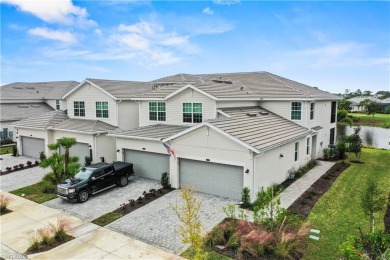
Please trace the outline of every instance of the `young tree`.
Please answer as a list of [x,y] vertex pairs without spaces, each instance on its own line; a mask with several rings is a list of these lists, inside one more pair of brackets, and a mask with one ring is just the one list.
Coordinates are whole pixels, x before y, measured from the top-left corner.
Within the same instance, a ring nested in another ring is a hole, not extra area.
[[367,111],[367,106],[371,101],[369,99],[365,99],[359,102],[359,107],[362,107],[363,111]]
[[180,234],[182,238],[182,242],[186,244],[190,244],[192,248],[194,254],[192,259],[199,260],[206,259],[207,253],[203,251],[202,225],[199,219],[199,214],[201,205],[201,201],[195,197],[194,192],[190,189],[181,189],[181,197],[183,202],[180,206],[177,204],[172,206],[172,207],[181,223],[183,224],[180,227]]
[[361,153],[361,149],[363,145],[363,143],[362,139],[359,134],[361,129],[359,125],[358,127],[354,128],[354,133],[346,138],[349,144],[349,151],[354,153],[357,161],[359,161]]
[[386,199],[382,191],[378,186],[378,184],[371,179],[369,179],[366,188],[362,194],[361,199],[361,205],[363,209],[365,214],[369,216],[371,221],[370,222],[371,232],[375,232],[375,216],[374,214],[384,209],[384,207],[386,204]]
[[375,114],[379,109],[379,105],[378,103],[374,101],[371,101],[366,104],[366,110],[369,116],[371,114],[373,117],[373,119]]
[[352,103],[346,99],[341,100],[338,104],[338,109],[341,110],[345,110],[349,111],[352,110]]
[[63,180],[64,176],[64,155],[60,155],[58,152],[59,146],[58,144],[49,144],[48,147],[52,152],[52,155],[43,159],[42,160],[40,164],[41,168],[46,168],[50,167],[55,178],[56,183],[58,184]]
[[[70,153],[69,151],[72,146],[76,144],[76,138],[64,137],[63,137],[58,140],[58,145],[62,146],[65,150],[64,167],[65,175],[69,176],[69,168],[68,166],[70,162]],[[74,159],[71,160],[74,161]]]

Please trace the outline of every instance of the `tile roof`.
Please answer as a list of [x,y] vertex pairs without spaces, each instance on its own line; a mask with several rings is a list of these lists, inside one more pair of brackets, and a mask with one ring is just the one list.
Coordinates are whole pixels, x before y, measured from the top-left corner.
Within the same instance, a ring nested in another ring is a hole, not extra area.
[[65,120],[69,118],[68,117],[66,113],[62,111],[51,111],[53,112],[49,112],[27,118],[14,123],[12,125],[16,128],[20,127],[21,128],[29,128],[40,129],[44,130],[48,128],[52,127]]
[[23,100],[30,100],[39,99],[43,100],[48,99],[61,99],[63,95],[79,85],[79,82],[73,81],[54,81],[52,82],[37,82],[31,83],[21,82],[17,82],[1,86],[0,88],[1,94],[0,99],[10,100],[14,99]]
[[139,98],[164,98],[175,91],[188,84],[190,84],[211,95],[217,98],[236,98],[275,99],[290,98],[329,99],[336,100],[341,99],[340,97],[325,91],[297,82],[266,72],[244,72],[240,73],[229,73],[207,74],[180,74],[166,77],[152,81],[155,85],[160,83],[167,84],[173,84],[169,86],[163,86],[156,90],[138,95]]
[[358,96],[360,97],[356,97],[348,99],[352,104],[353,105],[359,105],[360,102],[366,100],[366,99],[380,103],[381,103],[381,100],[378,99],[374,97],[368,96]]
[[179,125],[154,124],[156,125],[154,125],[146,126],[138,128],[127,130],[120,130],[109,132],[110,137],[111,136],[123,137],[134,138],[143,138],[154,139],[159,140],[167,138],[173,135],[185,130],[189,128],[191,126]]
[[93,133],[106,132],[111,131],[117,129],[117,127],[101,121],[99,120],[76,119],[75,119],[67,119],[57,124],[50,129],[69,131],[73,131],[89,133]]
[[31,128],[45,130],[53,129],[57,130],[70,131],[74,131],[88,133],[96,133],[112,131],[117,129],[116,127],[106,123],[99,120],[75,119],[70,119],[64,111],[53,111],[51,112],[45,113],[35,116],[30,117],[14,123],[13,126],[17,128]]
[[21,120],[21,119],[40,114],[48,112],[55,110],[47,104],[45,103],[1,103],[0,106],[1,121],[12,121]]
[[113,80],[95,79],[87,78],[88,81],[94,84],[103,89],[113,96],[118,99],[129,98],[138,94],[147,92],[152,90],[152,83],[148,82],[126,81],[117,80]]
[[310,134],[310,130],[304,127],[260,107],[247,107],[243,108],[230,108],[222,109],[225,113],[231,116],[222,120],[211,120],[207,122],[254,148],[260,151],[265,151],[276,147],[302,138]]
[[390,97],[387,98],[379,101],[381,102],[379,103],[386,104],[390,104]]

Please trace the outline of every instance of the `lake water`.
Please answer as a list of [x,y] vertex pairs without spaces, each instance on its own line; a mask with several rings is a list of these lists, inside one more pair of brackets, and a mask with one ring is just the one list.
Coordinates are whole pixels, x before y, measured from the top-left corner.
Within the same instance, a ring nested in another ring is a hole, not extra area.
[[[368,126],[361,126],[361,128],[360,135],[363,141],[364,145],[371,146],[377,148],[379,148],[390,149],[390,129]],[[353,134],[354,132],[353,128],[357,127],[356,126],[352,127],[343,125],[338,125],[337,128],[337,134],[338,138],[342,136],[349,135]]]

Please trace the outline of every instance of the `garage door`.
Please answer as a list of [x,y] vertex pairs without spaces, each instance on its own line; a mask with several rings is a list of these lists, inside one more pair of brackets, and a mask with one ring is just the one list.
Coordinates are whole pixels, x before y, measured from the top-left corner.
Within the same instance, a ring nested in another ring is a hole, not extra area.
[[45,151],[45,143],[44,139],[28,137],[22,137],[22,154],[26,156],[37,158],[41,157],[40,156],[40,152]]
[[[85,157],[88,156],[89,158],[90,154],[89,149],[89,145],[90,144],[77,142],[74,146],[71,147],[69,151],[71,156],[75,156],[79,157],[79,163],[82,165],[84,165],[85,161]],[[60,147],[60,154],[63,154],[65,150],[63,147]],[[92,159],[96,162],[100,161],[100,158],[94,158]]]
[[126,162],[133,163],[134,171],[135,171],[135,175],[151,179],[161,180],[161,174],[164,172],[169,172],[169,155],[139,151],[124,149],[124,161]]
[[230,198],[241,200],[241,193],[243,186],[243,167],[221,164],[199,161],[184,159],[180,159],[179,163],[180,175],[179,179],[180,183],[180,187],[190,187],[197,191],[203,192]]

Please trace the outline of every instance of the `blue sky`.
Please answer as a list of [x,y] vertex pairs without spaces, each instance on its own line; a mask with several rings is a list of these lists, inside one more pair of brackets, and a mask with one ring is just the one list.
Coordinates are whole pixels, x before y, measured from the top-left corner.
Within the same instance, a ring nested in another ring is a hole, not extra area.
[[236,0],[151,2],[145,1],[59,1],[1,0],[1,83],[65,80],[81,81],[87,77],[109,79],[146,81],[179,73],[206,73],[252,71],[266,71],[335,93],[344,93],[345,89],[356,90],[390,90],[390,2],[303,2],[281,1],[274,2],[258,1],[249,2]]

